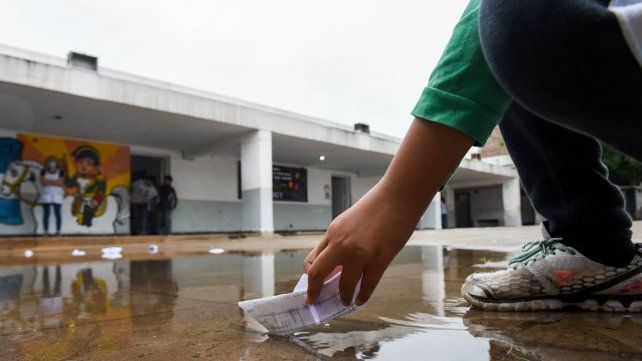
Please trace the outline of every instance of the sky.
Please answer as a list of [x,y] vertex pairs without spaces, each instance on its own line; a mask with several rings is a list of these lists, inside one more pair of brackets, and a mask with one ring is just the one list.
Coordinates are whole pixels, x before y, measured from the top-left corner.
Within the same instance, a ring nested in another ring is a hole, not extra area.
[[358,122],[370,124],[371,131],[402,137],[413,119],[410,113],[468,0],[336,0],[314,1],[296,0],[109,0],[0,0],[0,43],[52,55],[63,57],[71,50],[99,57],[100,66],[221,94],[349,125]]

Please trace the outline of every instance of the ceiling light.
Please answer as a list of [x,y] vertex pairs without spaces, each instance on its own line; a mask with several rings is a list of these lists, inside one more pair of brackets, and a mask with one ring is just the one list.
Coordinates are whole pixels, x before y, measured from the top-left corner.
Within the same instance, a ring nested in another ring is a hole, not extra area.
[[326,158],[325,155],[320,155],[319,158],[320,161],[325,161]]

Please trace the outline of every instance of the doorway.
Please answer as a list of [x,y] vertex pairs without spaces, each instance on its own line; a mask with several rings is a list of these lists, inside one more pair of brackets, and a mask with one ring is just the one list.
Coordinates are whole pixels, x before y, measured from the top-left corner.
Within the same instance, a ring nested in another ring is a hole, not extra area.
[[464,192],[456,191],[455,194],[455,213],[456,227],[463,228],[472,227],[471,211],[471,207],[470,194],[468,191]]
[[131,155],[131,180],[132,184],[136,180],[150,176],[153,176],[158,183],[164,175],[167,174],[166,169],[167,158],[163,157],[159,157],[139,155]]
[[[131,154],[131,184],[133,185],[138,181],[146,178],[150,176],[154,178],[156,186],[158,187],[164,176],[168,174],[168,158],[164,157],[137,155]],[[143,234],[156,234],[158,217],[158,209],[154,205],[147,207],[147,211],[141,211],[141,206],[135,203],[135,197],[132,197],[132,201],[130,205],[130,232],[132,235]]]
[[332,219],[334,219],[350,207],[350,196],[349,177],[344,177],[332,176],[331,181],[332,203]]

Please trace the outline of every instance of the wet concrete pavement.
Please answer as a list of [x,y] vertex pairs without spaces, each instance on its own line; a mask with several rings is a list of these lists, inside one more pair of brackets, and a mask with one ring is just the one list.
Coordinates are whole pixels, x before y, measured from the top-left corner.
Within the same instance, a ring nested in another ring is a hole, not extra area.
[[407,246],[388,271],[366,308],[288,339],[265,335],[254,321],[245,316],[235,303],[240,300],[290,292],[300,275],[305,250],[282,250],[210,253],[161,254],[110,261],[78,258],[60,259],[55,263],[12,264],[0,268],[0,354],[3,360],[25,359],[30,360],[86,359],[93,360],[135,359],[170,360],[197,359],[244,360],[312,360],[316,359],[449,360],[642,360],[642,315],[569,312],[515,314],[470,310],[458,293],[461,283],[470,272],[501,267],[510,254],[502,252],[428,246]]

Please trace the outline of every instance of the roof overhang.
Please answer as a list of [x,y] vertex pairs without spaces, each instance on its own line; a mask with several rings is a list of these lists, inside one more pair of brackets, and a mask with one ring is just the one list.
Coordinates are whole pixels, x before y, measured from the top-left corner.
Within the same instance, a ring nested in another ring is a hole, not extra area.
[[[249,133],[258,129],[270,130],[273,135],[273,158],[275,162],[295,164],[357,173],[361,176],[375,176],[383,174],[400,144],[400,139],[384,135],[356,132],[347,126],[197,90],[100,68],[96,71],[69,66],[61,59],[0,46],[0,128],[16,131],[177,150],[189,158],[209,154],[239,155],[239,142]],[[466,182],[481,178],[493,180],[516,177],[515,170],[474,161],[464,161],[453,177],[452,182]]]

